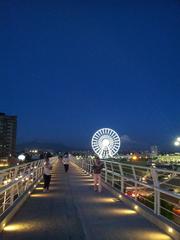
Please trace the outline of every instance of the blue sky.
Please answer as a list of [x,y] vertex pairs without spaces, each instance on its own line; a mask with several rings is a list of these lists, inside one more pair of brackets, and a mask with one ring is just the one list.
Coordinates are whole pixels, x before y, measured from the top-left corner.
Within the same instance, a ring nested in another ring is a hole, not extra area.
[[161,149],[174,149],[172,143],[175,137],[180,134],[180,116],[179,112],[180,80],[180,2],[171,0],[141,1],[128,0],[124,1],[46,1],[42,1],[0,0],[0,13],[1,19],[0,24],[1,36],[0,41],[1,63],[0,74],[1,87],[0,102],[0,111],[9,114],[14,114],[18,116],[18,142],[35,140],[60,142],[67,145],[83,148],[89,147],[92,134],[98,129],[104,127],[110,127],[117,131],[120,136],[127,136],[123,142],[125,148],[130,142],[132,148],[146,149],[153,144],[159,145]]

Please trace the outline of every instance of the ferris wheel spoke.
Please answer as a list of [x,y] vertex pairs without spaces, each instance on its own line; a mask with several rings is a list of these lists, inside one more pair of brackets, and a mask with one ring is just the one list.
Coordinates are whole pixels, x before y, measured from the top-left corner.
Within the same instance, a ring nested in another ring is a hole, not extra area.
[[110,136],[111,133],[111,130],[109,129],[108,128],[107,132]]
[[104,135],[105,131],[104,133],[104,129],[101,129],[101,135]]
[[98,139],[100,135],[101,137],[101,133],[99,132],[97,132],[96,135],[96,136]]
[[114,143],[114,146],[119,146],[120,142],[116,143]]

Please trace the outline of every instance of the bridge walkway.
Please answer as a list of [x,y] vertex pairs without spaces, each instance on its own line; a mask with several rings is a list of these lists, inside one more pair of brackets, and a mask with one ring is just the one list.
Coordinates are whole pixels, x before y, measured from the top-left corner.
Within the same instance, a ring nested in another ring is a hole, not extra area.
[[46,193],[42,193],[42,182],[38,185],[36,190],[32,193],[30,197],[13,219],[6,227],[0,238],[3,240],[44,240],[48,239],[59,240],[139,240],[170,240],[171,238],[167,235],[161,232],[158,228],[124,204],[124,203],[114,198],[113,195],[104,189],[102,193],[93,192],[93,183],[92,178],[82,173],[78,167],[71,165],[68,173],[65,173],[61,163],[57,163],[53,170],[50,192]]

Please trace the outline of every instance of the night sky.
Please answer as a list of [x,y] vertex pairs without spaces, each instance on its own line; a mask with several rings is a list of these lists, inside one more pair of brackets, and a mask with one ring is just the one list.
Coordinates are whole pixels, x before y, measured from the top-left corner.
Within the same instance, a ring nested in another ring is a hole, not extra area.
[[117,131],[122,138],[122,149],[130,148],[145,149],[155,144],[159,146],[161,150],[175,149],[173,145],[174,138],[180,134],[180,2],[176,0],[135,1],[131,0],[122,1],[118,0],[101,1],[97,0],[80,1],[56,0],[47,1],[29,0],[0,0],[0,111],[18,116],[18,142],[25,142],[34,140],[56,142],[78,148],[86,148],[90,146],[91,137],[96,130],[103,127],[108,127]]

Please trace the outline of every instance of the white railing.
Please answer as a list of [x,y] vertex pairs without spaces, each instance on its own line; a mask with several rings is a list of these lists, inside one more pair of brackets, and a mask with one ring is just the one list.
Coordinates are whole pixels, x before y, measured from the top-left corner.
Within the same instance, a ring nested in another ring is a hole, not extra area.
[[[0,172],[0,218],[4,212],[10,207],[26,192],[28,193],[29,190],[34,190],[32,189],[36,187],[36,182],[40,181],[41,178],[43,174],[43,171],[44,159],[42,160],[34,161],[20,165],[2,170]],[[56,161],[57,157],[51,157],[50,160],[52,164]]]
[[[178,225],[180,224],[180,172],[175,171],[171,171],[164,169],[160,169],[151,167],[147,167],[129,164],[119,163],[121,162],[103,160],[104,166],[102,173],[102,177],[106,183],[110,184],[114,188],[128,197],[141,204],[149,209],[155,213],[153,214],[159,215],[174,223]],[[86,159],[80,159],[74,158],[74,162],[80,167],[90,174],[92,173],[93,160],[88,158]]]

